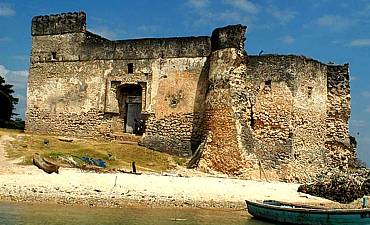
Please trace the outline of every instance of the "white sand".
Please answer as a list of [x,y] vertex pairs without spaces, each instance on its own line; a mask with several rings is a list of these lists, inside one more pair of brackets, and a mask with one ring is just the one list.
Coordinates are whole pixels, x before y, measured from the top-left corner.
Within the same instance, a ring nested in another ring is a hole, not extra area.
[[169,206],[233,207],[242,207],[245,199],[254,200],[260,200],[271,199],[284,201],[308,203],[329,202],[326,200],[297,192],[298,184],[278,182],[264,182],[248,180],[241,180],[228,178],[163,176],[156,174],[148,174],[138,175],[118,173],[114,174],[101,174],[81,171],[77,169],[61,168],[59,174],[47,174],[33,166],[19,166],[6,160],[2,143],[7,138],[3,136],[0,140],[0,162],[3,166],[0,170],[0,198],[15,201],[51,201],[66,204],[82,204],[104,206],[122,206],[128,202],[158,206],[162,205]]

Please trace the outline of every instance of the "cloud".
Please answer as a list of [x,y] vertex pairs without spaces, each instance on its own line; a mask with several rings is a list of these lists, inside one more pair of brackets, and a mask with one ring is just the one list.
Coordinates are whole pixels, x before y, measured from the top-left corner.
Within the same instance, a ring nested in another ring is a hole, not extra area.
[[368,4],[364,3],[366,4],[362,6],[361,9],[362,10],[357,11],[356,14],[357,16],[364,17],[366,18],[370,16],[369,14],[370,10],[370,3],[366,3]]
[[19,61],[28,61],[29,60],[29,56],[25,55],[15,55],[11,57],[13,59]]
[[358,77],[353,75],[350,76],[350,81],[354,81],[358,80]]
[[251,19],[250,15],[246,13],[239,10],[233,9],[228,9],[225,7],[220,10],[217,10],[211,7],[207,8],[197,8],[191,11],[192,16],[188,17],[188,21],[187,22],[192,25],[192,28],[197,27],[215,25],[224,24],[234,24],[238,23],[251,25]]
[[247,13],[254,14],[258,13],[259,11],[256,5],[253,3],[247,0],[225,0],[226,3],[242,11]]
[[26,70],[17,71],[9,70],[4,66],[0,64],[0,76],[4,77],[5,80],[7,84],[9,84],[13,85],[13,90],[15,91],[14,96],[19,98],[19,102],[16,106],[16,113],[18,113],[20,117],[24,118],[24,114],[26,106],[27,83],[28,77],[28,71]]
[[266,11],[270,14],[282,24],[285,24],[289,22],[295,18],[298,14],[297,12],[287,9],[280,9],[274,6],[270,6],[268,7],[267,7]]
[[11,16],[15,14],[15,12],[10,5],[4,3],[0,3],[0,16]]
[[366,110],[365,111],[370,113],[370,106],[367,106]]
[[204,8],[209,5],[209,0],[188,0],[187,4],[188,2],[188,6],[189,4],[191,7],[198,8]]
[[26,84],[28,77],[28,71],[26,70],[18,71],[14,71],[6,69],[6,67],[2,65],[0,65],[0,75],[4,77],[7,83],[14,85],[14,87],[22,87]]
[[117,32],[116,32],[112,29],[109,28],[105,26],[101,26],[99,27],[95,27],[90,29],[91,32],[101,36],[105,38],[110,39],[112,40],[117,38]]
[[[186,6],[194,8],[188,13],[193,15],[188,17],[189,18],[187,22],[194,27],[207,26],[207,27],[215,25],[239,23],[248,25],[249,29],[258,28],[263,29],[270,28],[272,23],[275,24],[285,24],[291,21],[297,17],[298,13],[290,9],[277,7],[273,5],[267,5],[263,7],[262,3],[260,4],[254,3],[258,1],[244,0],[223,0],[221,7],[215,7],[215,2],[210,0],[202,1],[188,0]],[[294,42],[293,38],[285,39],[285,43],[290,43]]]
[[158,31],[159,27],[155,25],[142,25],[137,28],[138,30],[138,31],[146,33],[152,33]]
[[7,42],[11,40],[9,37],[0,37],[0,42]]
[[367,123],[365,123],[367,122],[363,120],[359,120],[351,119],[350,122],[351,128],[352,126],[357,128],[361,127],[365,127]]
[[355,39],[350,42],[349,46],[358,47],[366,47],[370,46],[370,38],[366,39],[366,38],[364,39]]
[[365,91],[361,92],[361,95],[364,97],[370,97],[370,91]]
[[370,137],[362,137],[364,138],[360,138],[362,142],[366,143],[370,143]]
[[328,28],[334,30],[341,30],[349,27],[354,24],[353,23],[350,19],[337,15],[325,15],[317,19],[317,24],[322,27]]
[[234,11],[223,11],[225,12],[221,12],[217,14],[217,18],[223,21],[235,22],[243,20],[243,16],[238,12]]
[[282,37],[280,39],[281,42],[287,44],[291,44],[295,42],[295,38],[289,35]]

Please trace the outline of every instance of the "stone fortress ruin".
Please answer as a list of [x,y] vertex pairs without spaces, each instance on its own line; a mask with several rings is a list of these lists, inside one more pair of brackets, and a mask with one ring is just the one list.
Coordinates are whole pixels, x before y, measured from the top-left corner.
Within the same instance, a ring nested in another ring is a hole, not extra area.
[[79,12],[45,16],[37,16],[32,19],[32,47],[27,99],[26,132],[88,137],[121,138],[134,136],[139,138],[139,144],[155,150],[185,156],[200,155],[197,166],[209,172],[216,171],[230,175],[250,178],[259,177],[262,168],[270,179],[307,180],[328,168],[346,169],[356,157],[355,149],[351,148],[348,127],[350,112],[350,96],[348,64],[341,65],[327,64],[302,56],[290,55],[247,55],[244,47],[246,26],[234,25],[215,29],[211,36],[164,38],[150,38],[112,41],[87,31],[85,13]]

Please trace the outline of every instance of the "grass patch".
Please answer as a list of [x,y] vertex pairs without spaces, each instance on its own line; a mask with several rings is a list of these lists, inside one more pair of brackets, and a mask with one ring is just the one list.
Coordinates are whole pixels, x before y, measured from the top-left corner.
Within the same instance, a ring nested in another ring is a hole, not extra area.
[[0,128],[0,136],[5,135],[16,134],[23,133],[23,130],[17,129],[16,129]]
[[182,166],[186,164],[187,159],[173,156],[167,154],[154,151],[141,146],[116,142],[80,139],[73,140],[72,142],[60,141],[57,136],[35,135],[22,134],[16,131],[0,129],[0,135],[8,135],[14,138],[6,148],[7,157],[14,159],[23,158],[22,164],[32,164],[32,156],[36,153],[54,160],[61,164],[68,164],[65,159],[72,159],[79,164],[83,163],[81,157],[87,157],[97,159],[101,159],[105,161],[107,166],[106,170],[117,169],[122,169],[126,171],[131,171],[131,165],[134,161],[138,170],[159,172],[164,171],[169,171],[178,165]]
[[176,164],[180,166],[186,166],[186,165],[188,161],[188,159],[181,157],[174,157],[173,159]]

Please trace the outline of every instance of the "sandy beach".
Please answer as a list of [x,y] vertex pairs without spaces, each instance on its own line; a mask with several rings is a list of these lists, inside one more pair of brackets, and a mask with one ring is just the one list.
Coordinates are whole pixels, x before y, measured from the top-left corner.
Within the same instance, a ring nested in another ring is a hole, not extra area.
[[162,207],[190,207],[213,208],[244,208],[244,199],[257,200],[273,199],[284,201],[319,204],[320,203],[328,203],[330,201],[297,192],[298,184],[278,182],[269,182],[213,177],[188,171],[184,174],[180,173],[163,174],[147,173],[140,175],[121,173],[102,173],[88,172],[72,168],[61,168],[58,174],[47,174],[33,166],[22,166],[8,160],[5,156],[3,143],[11,138],[3,135],[0,140],[0,162],[2,166],[0,170],[0,199],[8,201],[43,202],[48,202],[62,204],[108,207],[123,207],[129,205],[135,206]]
[[139,175],[125,174],[103,174],[82,172],[75,169],[61,169],[59,174],[47,174],[31,167],[23,174],[4,174],[0,175],[0,194],[2,199],[16,201],[37,201],[53,202],[65,204],[79,204],[91,206],[101,206],[116,207],[123,206],[127,204],[136,204],[152,206],[168,206],[220,208],[238,208],[243,207],[245,199],[257,200],[270,199],[299,202],[322,202],[322,199],[303,194],[297,192],[298,184],[292,184],[277,182],[264,182],[223,178],[201,177],[185,177],[165,176],[146,174]]

